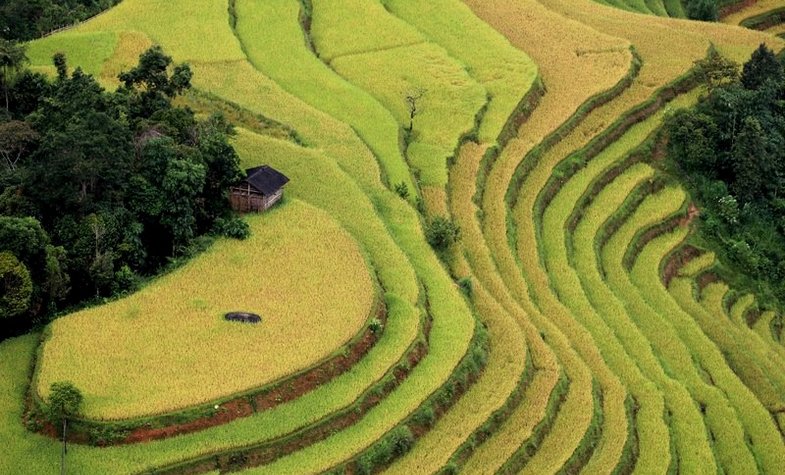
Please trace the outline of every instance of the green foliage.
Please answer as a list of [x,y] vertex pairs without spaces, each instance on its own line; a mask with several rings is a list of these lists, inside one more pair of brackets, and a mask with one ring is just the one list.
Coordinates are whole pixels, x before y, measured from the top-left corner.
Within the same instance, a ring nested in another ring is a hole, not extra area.
[[0,36],[7,39],[28,40],[38,37],[57,29],[86,19],[116,4],[121,0],[5,0],[0,7]]
[[0,39],[0,82],[2,83],[5,99],[5,109],[9,110],[9,89],[15,84],[19,77],[20,73],[27,62],[27,58],[25,54],[25,47],[13,41],[3,40]]
[[369,328],[373,334],[378,336],[382,331],[384,327],[383,323],[377,318],[373,318],[369,323]]
[[683,0],[683,2],[688,18],[695,20],[706,21],[717,21],[719,14],[719,7],[716,0]]
[[214,234],[234,239],[243,240],[249,237],[251,233],[250,228],[246,222],[237,217],[232,217],[227,219],[223,218],[216,218],[213,230]]
[[137,117],[151,117],[155,112],[168,109],[170,100],[191,87],[192,72],[187,64],[175,65],[171,77],[168,71],[172,63],[172,58],[164,54],[162,48],[156,45],[147,50],[140,56],[138,65],[130,70],[120,74],[119,78],[125,89],[131,96],[130,108],[133,115]]
[[714,53],[707,63],[721,66],[704,68],[712,86],[710,94],[693,109],[679,111],[670,118],[667,125],[669,134],[668,153],[685,177],[685,181],[701,208],[700,235],[720,256],[721,260],[755,281],[755,291],[765,299],[775,298],[785,303],[785,268],[781,264],[785,259],[785,204],[781,197],[785,191],[785,112],[781,105],[785,92],[785,73],[782,66],[771,51],[762,44],[744,66],[741,76],[732,73],[733,68]]
[[748,89],[759,89],[768,81],[772,81],[776,83],[782,83],[784,76],[783,67],[772,50],[769,49],[765,44],[761,44],[753,53],[749,61],[744,65],[741,77],[741,82],[744,87]]
[[77,415],[80,411],[83,399],[81,392],[70,382],[58,382],[52,383],[48,400],[48,415],[52,422],[60,421],[65,418]]
[[401,182],[397,184],[396,184],[394,188],[394,190],[401,198],[406,199],[409,197],[409,191],[408,187],[405,182]]
[[710,93],[718,87],[734,83],[739,77],[738,65],[734,62],[724,57],[712,46],[710,49],[707,57],[700,60],[696,61],[696,74],[701,81],[707,88]]
[[461,290],[467,297],[471,298],[472,294],[472,282],[471,277],[466,276],[458,280],[458,285]]
[[14,317],[24,313],[29,309],[33,287],[30,275],[27,269],[14,255],[9,252],[0,252],[0,320],[7,318]]
[[29,270],[33,285],[32,301],[28,308],[38,317],[52,313],[62,301],[67,304],[136,289],[139,274],[154,273],[168,264],[170,257],[191,253],[196,237],[212,231],[217,219],[223,232],[239,237],[247,235],[247,226],[229,219],[228,187],[240,178],[239,158],[227,138],[235,131],[221,114],[199,121],[191,109],[172,106],[172,99],[190,87],[191,73],[188,65],[175,65],[159,46],[143,52],[137,66],[120,75],[123,85],[117,92],[106,92],[93,77],[78,68],[70,74],[64,54],[55,54],[56,79],[51,82],[24,70],[12,85],[7,79],[9,70],[21,63],[8,60],[3,77],[8,89],[8,120],[0,119],[0,156],[4,161],[4,174],[0,175],[0,213],[16,216],[36,216],[32,218],[0,217],[0,250],[10,250]]
[[440,251],[446,250],[459,240],[460,234],[460,227],[446,217],[442,216],[437,216],[428,222],[425,230],[426,240],[435,250]]

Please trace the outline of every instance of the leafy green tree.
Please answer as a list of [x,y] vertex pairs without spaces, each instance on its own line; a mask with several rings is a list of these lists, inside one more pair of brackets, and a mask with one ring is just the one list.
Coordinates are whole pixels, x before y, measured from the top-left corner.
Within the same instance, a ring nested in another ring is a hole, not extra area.
[[30,274],[33,288],[31,306],[32,311],[38,311],[53,303],[63,299],[67,291],[69,280],[65,272],[66,267],[64,250],[51,244],[49,236],[36,219],[29,217],[23,218],[0,216],[0,251],[7,251],[11,253],[22,262]]
[[744,64],[741,79],[742,85],[747,89],[758,89],[768,81],[773,81],[780,84],[785,76],[782,65],[778,60],[773,51],[768,48],[765,44],[761,44],[753,53],[750,60]]
[[758,120],[753,117],[746,117],[741,131],[738,136],[733,150],[735,179],[732,188],[736,195],[744,202],[754,201],[763,192],[767,175],[764,169],[767,154],[765,148],[765,134]]
[[239,166],[240,158],[234,149],[229,143],[226,135],[216,132],[202,134],[199,139],[198,150],[201,156],[205,169],[205,180],[200,195],[204,205],[199,208],[198,218],[203,228],[209,226],[218,218],[226,216],[228,211],[228,195],[230,186],[242,179],[242,174]]
[[707,57],[695,62],[697,70],[697,75],[710,93],[719,87],[733,83],[739,79],[739,66],[734,62],[724,57],[712,46],[709,50]]
[[49,417],[53,423],[57,423],[62,422],[62,433],[63,447],[61,459],[61,471],[65,473],[65,456],[67,452],[67,424],[68,418],[78,415],[81,409],[83,401],[83,395],[72,383],[67,382],[56,382],[51,385],[48,403]]
[[11,171],[15,171],[20,160],[32,147],[39,137],[38,133],[33,129],[29,123],[21,121],[12,120],[0,123],[0,156],[4,161],[4,165]]
[[719,17],[719,8],[717,0],[685,0],[684,5],[688,18],[701,21],[717,21]]
[[19,261],[14,255],[7,251],[4,251],[0,253],[0,320],[18,316],[28,311],[30,307],[33,288],[30,274],[24,264]]
[[4,40],[0,39],[0,81],[2,83],[5,99],[5,109],[8,110],[10,105],[9,92],[18,79],[24,67],[28,61],[25,52],[25,47],[13,41]]
[[426,239],[433,248],[438,251],[442,251],[446,250],[454,244],[460,238],[460,228],[453,222],[446,217],[442,216],[437,216],[429,221],[425,231]]
[[123,84],[126,93],[130,95],[130,107],[132,116],[136,118],[150,117],[157,111],[168,109],[172,98],[191,87],[192,72],[187,64],[183,64],[174,66],[172,76],[167,72],[172,64],[172,58],[164,53],[160,46],[153,46],[141,55],[137,66],[130,70],[119,75],[119,79]]

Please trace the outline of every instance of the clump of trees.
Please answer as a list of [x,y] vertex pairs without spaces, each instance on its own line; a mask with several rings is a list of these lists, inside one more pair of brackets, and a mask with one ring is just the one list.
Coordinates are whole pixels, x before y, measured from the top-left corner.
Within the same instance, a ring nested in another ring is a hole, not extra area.
[[717,0],[683,0],[683,5],[688,18],[690,19],[704,21],[717,21],[719,16],[719,6]]
[[710,84],[710,92],[694,109],[677,111],[667,122],[669,136],[668,153],[701,208],[700,233],[721,255],[723,260],[755,281],[758,292],[785,303],[785,72],[783,65],[766,45],[761,45],[741,70],[714,55],[700,64],[702,75]]
[[229,186],[241,178],[238,156],[228,141],[233,127],[219,114],[199,121],[191,109],[173,106],[173,99],[191,87],[191,71],[187,64],[177,65],[157,46],[143,53],[136,67],[120,75],[121,88],[107,93],[94,78],[79,69],[71,72],[62,53],[53,57],[58,76],[52,80],[24,68],[24,51],[20,45],[5,43],[5,49],[16,48],[13,64],[0,64],[0,79],[8,101],[0,101],[0,272],[3,297],[0,301],[0,320],[10,318],[41,319],[60,309],[96,297],[107,296],[133,289],[140,275],[154,274],[176,257],[191,254],[200,243],[200,236],[215,231],[241,238],[248,234],[247,225],[231,216],[227,194]]
[[39,37],[54,30],[86,19],[117,4],[121,0],[4,0],[0,5],[0,37],[5,39],[28,40]]

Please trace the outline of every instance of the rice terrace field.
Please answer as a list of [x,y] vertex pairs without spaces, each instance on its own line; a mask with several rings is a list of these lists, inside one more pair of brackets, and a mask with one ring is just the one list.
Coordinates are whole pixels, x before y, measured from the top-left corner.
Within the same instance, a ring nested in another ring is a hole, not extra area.
[[[65,467],[72,474],[322,473],[371,474],[715,474],[785,474],[785,309],[758,294],[700,234],[701,205],[667,160],[667,125],[677,111],[704,102],[714,86],[699,65],[718,58],[744,64],[762,43],[784,60],[785,0],[717,0],[717,21],[690,20],[700,0],[123,0],[98,16],[26,44],[31,69],[55,77],[52,55],[59,52],[110,89],[152,44],[193,70],[193,89],[179,99],[203,117],[218,108],[241,118],[231,139],[244,168],[268,164],[289,177],[283,201],[265,213],[243,215],[251,233],[247,240],[220,239],[180,267],[153,280],[130,295],[61,316],[32,333],[0,341],[0,474],[61,474],[62,444],[55,426],[40,423],[53,382],[70,381],[84,394],[80,412],[72,418]],[[227,322],[224,313],[249,310],[262,316],[259,324]],[[456,226],[455,242],[437,242],[440,222]]]

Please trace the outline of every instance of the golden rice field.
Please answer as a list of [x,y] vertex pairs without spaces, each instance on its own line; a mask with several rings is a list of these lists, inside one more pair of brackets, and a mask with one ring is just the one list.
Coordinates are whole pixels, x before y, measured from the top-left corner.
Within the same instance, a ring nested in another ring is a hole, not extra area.
[[[70,380],[84,391],[87,418],[122,419],[173,411],[258,387],[321,361],[358,333],[370,317],[377,291],[361,250],[348,234],[328,214],[298,201],[291,201],[270,213],[249,218],[253,235],[246,241],[221,241],[188,265],[160,279],[128,298],[67,316],[52,323],[43,345],[36,377],[38,394],[45,398],[52,381]],[[224,321],[223,314],[230,311],[247,311],[262,315],[263,323],[252,327]],[[107,359],[107,351],[128,356]]]
[[[785,5],[782,0],[749,2],[717,23],[688,21],[682,0],[123,0],[119,5],[85,23],[27,45],[32,68],[52,75],[51,56],[58,51],[109,88],[149,45],[159,44],[177,61],[191,64],[196,91],[233,104],[246,114],[267,117],[296,132],[297,140],[240,127],[233,141],[245,167],[268,163],[291,177],[284,203],[267,214],[245,217],[253,233],[247,241],[222,240],[178,270],[158,278],[133,295],[56,319],[40,332],[0,343],[0,441],[7,450],[0,457],[0,474],[59,474],[60,444],[23,423],[29,394],[45,397],[52,381],[70,380],[85,393],[82,417],[123,422],[146,415],[151,420],[195,405],[232,398],[342,354],[345,343],[366,329],[378,305],[385,304],[388,318],[377,341],[359,361],[311,391],[227,423],[160,440],[101,448],[85,443],[70,444],[66,461],[72,473],[227,473],[549,474],[782,473],[785,462],[785,341],[780,313],[762,305],[757,296],[712,277],[722,262],[707,248],[673,267],[694,226],[685,218],[691,199],[678,183],[666,180],[652,143],[669,113],[697,102],[706,90],[691,81],[692,67],[714,45],[720,53],[740,63],[762,42],[779,52],[785,46],[780,25],[761,32],[738,27],[745,19]],[[459,242],[437,254],[426,242],[427,223],[436,215],[446,216],[460,227]],[[233,310],[254,311],[264,318],[258,327],[225,323],[223,313]],[[403,200],[394,187],[402,182],[410,194]]]

